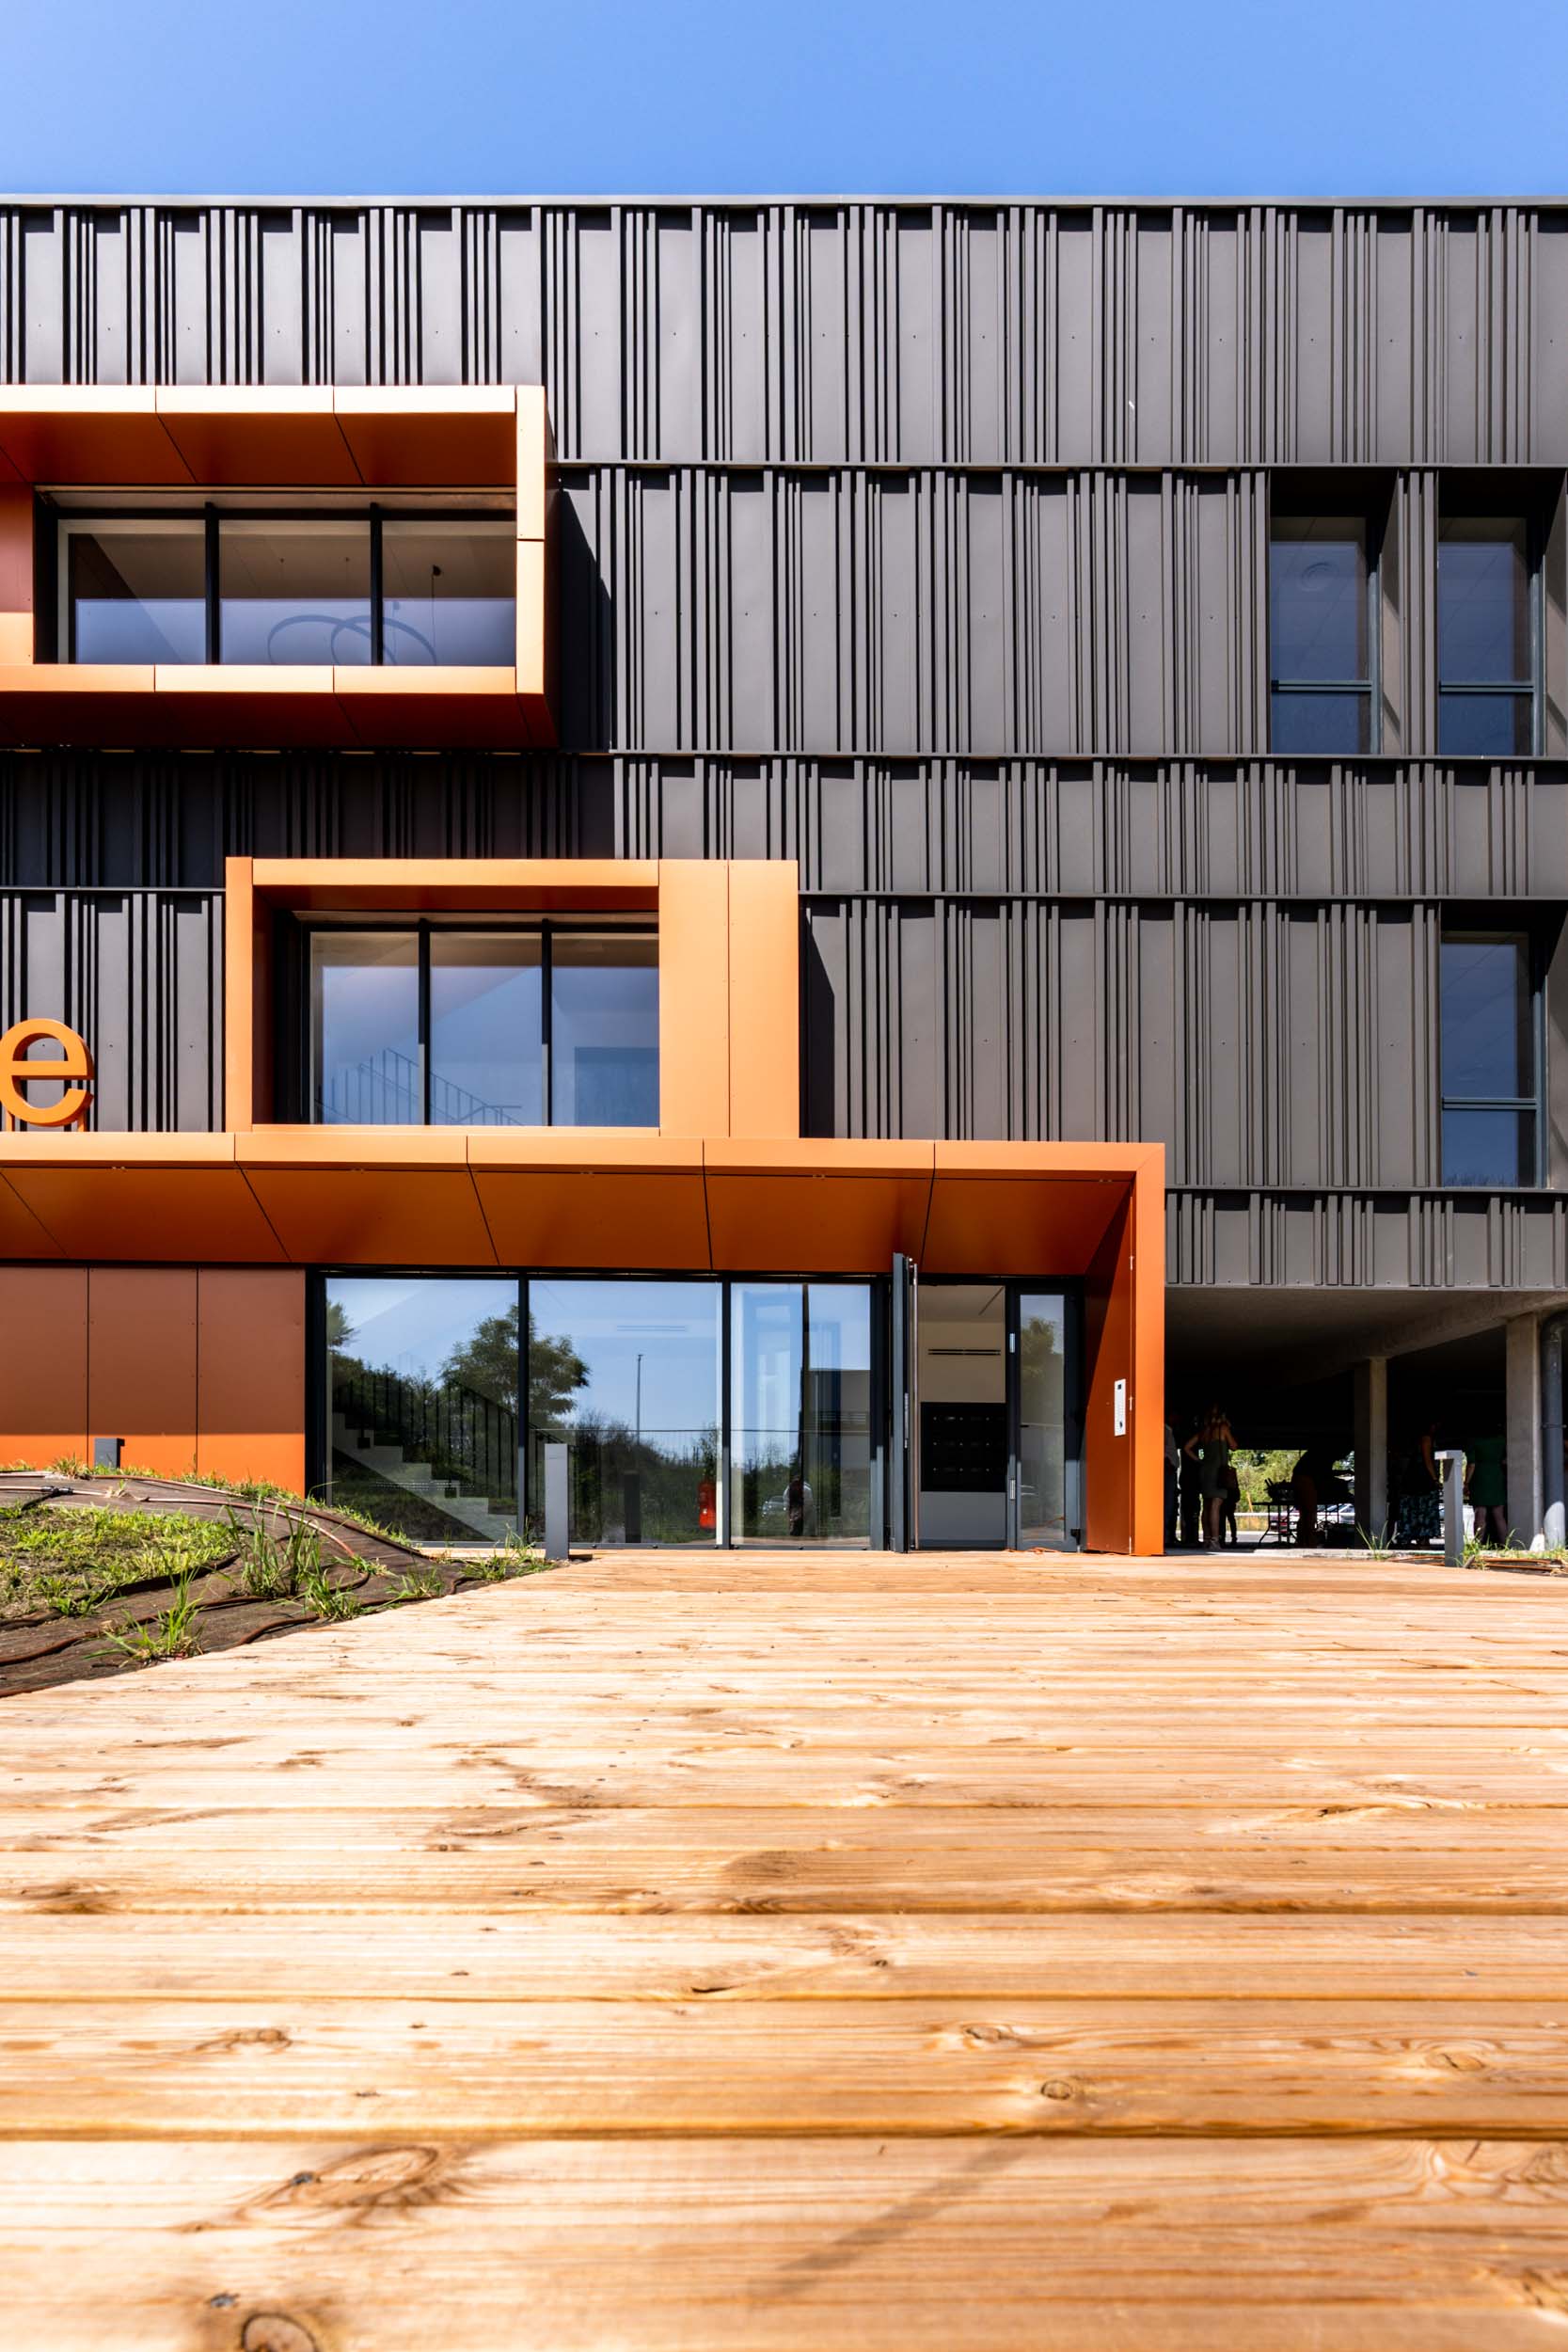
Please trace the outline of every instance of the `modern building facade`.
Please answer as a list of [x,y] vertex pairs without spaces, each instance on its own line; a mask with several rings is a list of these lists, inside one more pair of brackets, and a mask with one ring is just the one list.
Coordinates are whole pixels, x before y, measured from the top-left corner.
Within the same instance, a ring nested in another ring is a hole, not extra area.
[[1511,1521],[1536,1530],[1556,1471],[1541,1441],[1540,1331],[1568,1281],[1568,209],[809,202],[457,205],[28,203],[0,213],[0,1455],[87,1454],[311,1485],[437,1539],[491,1540],[538,1511],[542,1446],[569,1444],[575,1536],[610,1542],[1161,1547],[1163,1425],[1220,1396],[1244,1443],[1354,1442],[1363,1521],[1381,1527],[1410,1438],[1507,1433]]

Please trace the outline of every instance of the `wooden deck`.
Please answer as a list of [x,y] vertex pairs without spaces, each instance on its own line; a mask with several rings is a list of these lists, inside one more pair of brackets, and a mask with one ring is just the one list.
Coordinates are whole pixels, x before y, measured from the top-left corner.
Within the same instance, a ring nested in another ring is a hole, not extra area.
[[1568,1583],[1366,1562],[1084,1563],[767,1557],[605,1559],[320,1634],[10,1702],[0,1713],[0,2261],[8,2341],[23,2352],[974,2352],[1472,2351],[1568,2344]]

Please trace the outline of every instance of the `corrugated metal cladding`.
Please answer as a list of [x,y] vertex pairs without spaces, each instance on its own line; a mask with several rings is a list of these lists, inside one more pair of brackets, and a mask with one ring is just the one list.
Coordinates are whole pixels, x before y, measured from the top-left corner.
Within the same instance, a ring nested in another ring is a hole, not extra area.
[[[1568,1283],[1568,1202],[1552,1193],[1438,1190],[1437,945],[1443,920],[1531,921],[1544,955],[1552,1184],[1568,1177],[1568,206],[1116,206],[813,201],[807,203],[0,207],[0,381],[546,384],[560,459],[562,751],[514,756],[0,755],[0,1022],[47,1009],[85,1028],[99,1048],[103,1124],[200,1128],[221,1122],[221,880],[225,854],[790,856],[801,865],[807,1131],[872,1136],[1161,1137],[1169,1150],[1171,1279],[1185,1283],[1535,1290]],[[1286,468],[1375,467],[1357,490],[1386,516],[1377,622],[1382,756],[1332,764],[1267,756],[1268,518]],[[1496,765],[1436,758],[1434,564],[1444,469],[1523,469],[1546,533],[1543,758]]]
[[0,376],[39,382],[442,383],[544,380],[562,458],[1002,465],[1483,464],[1568,462],[1568,208],[1464,203],[1377,207],[809,201],[793,203],[24,205],[0,212]]
[[1494,768],[1481,762],[1068,761],[499,755],[404,755],[0,753],[0,888],[40,883],[221,887],[225,855],[793,857],[807,893],[974,893],[1013,898],[1277,898],[1560,902],[1568,889],[1568,764],[1543,760]]

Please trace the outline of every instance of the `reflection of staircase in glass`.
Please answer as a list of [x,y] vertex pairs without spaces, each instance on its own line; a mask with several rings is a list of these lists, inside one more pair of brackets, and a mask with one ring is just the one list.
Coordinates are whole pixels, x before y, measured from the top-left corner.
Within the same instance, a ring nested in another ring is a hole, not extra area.
[[[317,1123],[389,1125],[424,1123],[419,1063],[416,1058],[389,1046],[336,1073],[316,1096]],[[467,1126],[531,1123],[520,1107],[497,1105],[434,1072],[431,1078],[430,1120],[433,1125]]]
[[[339,1366],[333,1386],[331,1440],[334,1456],[365,1471],[369,1482],[386,1484],[420,1506],[418,1518],[434,1537],[426,1514],[451,1526],[442,1539],[500,1543],[516,1525],[516,1417],[511,1409],[461,1385],[408,1382],[389,1372]],[[368,1493],[366,1504],[373,1517],[377,1506]]]

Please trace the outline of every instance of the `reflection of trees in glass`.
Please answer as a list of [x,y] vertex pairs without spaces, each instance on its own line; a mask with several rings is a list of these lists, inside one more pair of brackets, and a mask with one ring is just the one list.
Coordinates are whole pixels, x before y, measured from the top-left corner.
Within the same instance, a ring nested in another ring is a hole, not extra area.
[[[465,1386],[516,1411],[519,1315],[515,1305],[504,1313],[482,1319],[468,1339],[447,1358],[442,1375],[448,1383]],[[541,1337],[531,1314],[529,1325],[529,1420],[536,1427],[552,1424],[567,1412],[572,1396],[588,1382],[588,1367],[564,1338]]]
[[326,1341],[329,1350],[343,1351],[356,1335],[354,1327],[349,1324],[346,1308],[341,1300],[333,1299],[327,1302],[325,1323]]
[[1035,1417],[1033,1409],[1040,1400],[1059,1401],[1062,1391],[1065,1361],[1059,1343],[1057,1325],[1053,1319],[1032,1317],[1022,1324],[1020,1337],[1022,1375],[1026,1417]]

